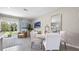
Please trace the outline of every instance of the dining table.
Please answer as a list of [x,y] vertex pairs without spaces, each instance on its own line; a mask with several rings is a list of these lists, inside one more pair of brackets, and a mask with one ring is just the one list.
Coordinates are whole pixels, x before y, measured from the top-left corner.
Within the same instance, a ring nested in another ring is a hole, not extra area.
[[36,37],[40,39],[41,39],[41,49],[44,50],[43,48],[44,48],[43,42],[45,39],[45,34],[36,34]]

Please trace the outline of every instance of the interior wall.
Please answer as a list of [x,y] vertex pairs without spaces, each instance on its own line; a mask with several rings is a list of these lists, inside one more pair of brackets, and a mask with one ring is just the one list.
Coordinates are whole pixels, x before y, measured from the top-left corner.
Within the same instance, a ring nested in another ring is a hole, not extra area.
[[62,30],[66,31],[75,32],[79,33],[79,8],[60,8],[54,12],[49,13],[44,15],[40,17],[37,18],[39,19],[34,20],[34,22],[38,20],[40,20],[42,22],[42,26],[37,30],[42,30],[40,31],[44,32],[45,26],[48,25],[50,26],[52,20],[51,17],[57,14],[61,14],[62,16]]
[[79,8],[63,8],[62,13],[62,29],[66,31],[74,32],[79,33]]

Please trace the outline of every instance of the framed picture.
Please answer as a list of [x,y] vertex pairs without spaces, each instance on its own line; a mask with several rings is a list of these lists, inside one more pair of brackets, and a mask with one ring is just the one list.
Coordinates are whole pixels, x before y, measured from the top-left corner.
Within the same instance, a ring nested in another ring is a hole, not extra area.
[[41,26],[41,22],[39,22],[41,21],[37,22],[34,24],[34,28],[40,28]]

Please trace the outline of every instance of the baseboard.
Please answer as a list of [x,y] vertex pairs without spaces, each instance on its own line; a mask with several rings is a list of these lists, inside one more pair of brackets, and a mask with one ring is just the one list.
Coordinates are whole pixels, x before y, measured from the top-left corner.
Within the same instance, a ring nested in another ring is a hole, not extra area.
[[[68,46],[79,49],[79,46],[77,46],[70,44],[66,43],[66,46]],[[63,43],[62,43],[63,45],[65,44]]]
[[79,49],[79,46],[77,46],[70,44],[67,43],[66,45],[71,47]]

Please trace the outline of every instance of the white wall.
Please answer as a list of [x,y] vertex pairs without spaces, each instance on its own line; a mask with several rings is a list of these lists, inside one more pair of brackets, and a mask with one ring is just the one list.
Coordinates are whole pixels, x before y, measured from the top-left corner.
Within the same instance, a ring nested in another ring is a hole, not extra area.
[[68,31],[75,32],[79,33],[79,9],[77,8],[63,8],[62,15],[62,29]]
[[[42,16],[38,18],[42,23],[42,27],[39,29],[42,31],[44,31],[46,25],[49,25],[50,26],[52,19],[50,18],[54,15],[58,14],[62,14],[62,30],[73,32],[75,32],[79,33],[79,8],[61,8],[59,9],[54,12],[49,13]],[[35,21],[36,21],[36,20],[35,19]]]

